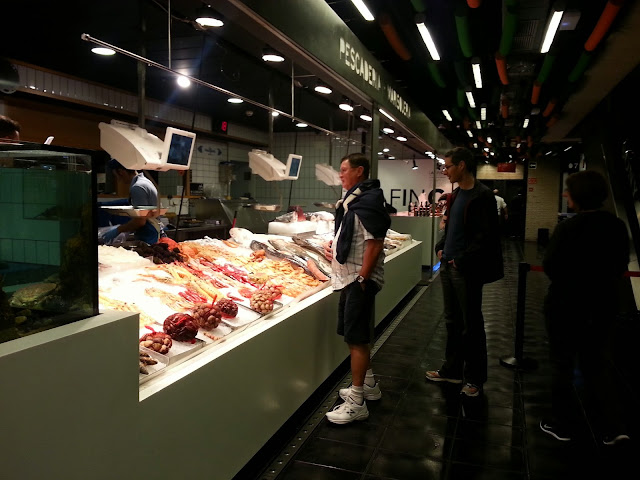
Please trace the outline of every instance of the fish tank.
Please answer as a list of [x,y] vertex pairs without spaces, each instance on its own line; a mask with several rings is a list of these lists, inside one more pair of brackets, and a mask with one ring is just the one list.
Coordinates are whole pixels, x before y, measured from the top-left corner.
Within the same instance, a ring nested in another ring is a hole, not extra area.
[[97,232],[96,173],[93,166],[104,153],[93,151],[26,143],[12,144],[0,143],[0,214],[2,218],[0,233],[0,343],[8,341],[93,316],[98,314]]

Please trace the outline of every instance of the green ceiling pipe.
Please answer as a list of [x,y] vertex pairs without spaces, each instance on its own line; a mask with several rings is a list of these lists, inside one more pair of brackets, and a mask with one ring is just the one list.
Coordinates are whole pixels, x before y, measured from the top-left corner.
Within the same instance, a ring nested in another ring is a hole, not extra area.
[[469,106],[467,106],[467,110],[472,121],[473,121],[477,120],[477,116],[475,111]]
[[510,53],[517,28],[518,20],[516,5],[516,0],[506,0],[505,4],[506,6],[506,12],[504,17],[502,33],[499,48],[499,53],[504,56],[506,56]]
[[469,68],[466,61],[462,60],[456,60],[454,63],[454,69],[456,73],[458,80],[460,86],[465,88],[473,84],[473,82],[470,77],[472,77],[468,73]]
[[447,87],[439,71],[437,64],[434,62],[428,62],[427,66],[432,79],[438,87],[443,88]]
[[455,17],[458,39],[463,55],[468,58],[472,57],[473,51],[471,41],[471,36],[469,30],[468,13],[468,9],[466,5],[460,4],[458,8],[456,8]]
[[411,0],[411,2],[416,12],[420,13],[425,11],[426,8],[425,7],[423,0]]
[[556,57],[555,52],[553,55],[550,50],[550,52],[546,54],[543,63],[542,67],[538,75],[537,80],[541,84],[546,81],[551,71],[554,62]]
[[464,89],[458,88],[457,91],[457,103],[458,107],[462,108],[465,106],[466,98],[466,93]]
[[568,78],[569,82],[576,82],[584,72],[591,60],[591,55],[587,51],[583,51],[581,55],[573,69],[570,73]]

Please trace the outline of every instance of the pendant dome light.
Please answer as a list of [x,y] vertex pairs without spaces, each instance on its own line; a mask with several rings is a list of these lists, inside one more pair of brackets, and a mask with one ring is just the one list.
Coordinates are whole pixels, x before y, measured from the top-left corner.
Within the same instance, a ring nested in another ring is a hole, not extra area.
[[224,25],[221,15],[216,12],[208,5],[205,5],[198,9],[195,21],[201,26],[207,28],[213,27],[214,28],[220,27]]

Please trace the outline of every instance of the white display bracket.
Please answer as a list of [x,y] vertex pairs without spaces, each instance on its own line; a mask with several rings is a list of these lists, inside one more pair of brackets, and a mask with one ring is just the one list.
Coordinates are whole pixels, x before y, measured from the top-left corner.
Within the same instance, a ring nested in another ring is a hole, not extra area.
[[341,182],[339,174],[331,165],[325,164],[316,164],[315,167],[316,179],[325,183],[330,186],[334,186],[341,185]]
[[167,127],[164,141],[134,124],[113,120],[108,124],[103,122],[99,123],[100,135],[100,146],[113,158],[117,160],[126,168],[132,170],[154,170],[158,171],[177,170],[185,170],[189,169],[195,143],[196,134],[171,127]]
[[269,153],[258,149],[254,149],[248,152],[249,160],[249,166],[254,174],[258,175],[262,178],[267,181],[297,180],[301,167],[302,155],[289,154],[286,165]]

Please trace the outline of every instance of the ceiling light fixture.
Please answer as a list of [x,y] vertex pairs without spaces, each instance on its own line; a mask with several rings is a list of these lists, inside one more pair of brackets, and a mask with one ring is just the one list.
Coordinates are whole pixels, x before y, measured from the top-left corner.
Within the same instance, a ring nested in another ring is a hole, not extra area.
[[417,170],[418,168],[417,164],[416,163],[415,159],[414,157],[413,162],[412,170]]
[[395,131],[391,128],[389,127],[385,127],[381,130],[385,133],[389,134],[393,134],[394,132]]
[[547,28],[541,48],[541,53],[547,53],[550,49],[552,43],[561,21],[564,11],[554,11],[548,24]]
[[448,111],[449,110],[443,109],[442,112],[445,117],[448,121],[452,121],[452,117]]
[[395,119],[389,114],[384,110],[381,108],[379,108],[379,112],[392,121],[395,122]]
[[320,80],[318,80],[316,85],[314,89],[317,92],[323,94],[330,94],[332,93],[332,89],[330,87]]
[[477,143],[473,143],[473,147],[476,148],[478,148],[478,144]]
[[373,120],[368,110],[364,110],[362,114],[360,115],[360,119],[364,120],[365,121],[370,122]]
[[387,153],[388,152],[391,150],[388,148],[383,148],[383,152]]
[[471,138],[473,137],[473,135],[471,131],[470,130],[466,130],[467,135]]
[[529,118],[525,118],[523,124],[523,128],[527,128],[529,124]]
[[571,149],[572,147],[573,146],[569,146],[563,150],[565,151],[565,152]]
[[478,120],[477,119],[475,123],[477,128],[477,129],[481,129],[482,127],[481,122]]
[[436,61],[441,60],[435,44],[433,40],[427,27],[424,22],[425,18],[423,14],[418,14],[416,17],[416,25],[421,36],[433,60]]
[[388,159],[390,160],[394,160],[395,158],[395,156],[389,156]]
[[113,50],[109,48],[103,47],[94,47],[90,50],[94,53],[99,55],[108,56],[114,55],[116,52]]
[[405,142],[407,141],[407,138],[403,136],[397,136],[396,138],[398,141]]
[[191,81],[186,77],[181,75],[177,77],[177,83],[180,87],[185,88],[189,87],[191,83]]
[[351,0],[365,20],[369,21],[373,21],[374,17],[367,6],[366,5],[363,0]]
[[272,117],[276,117],[279,116],[279,112],[275,111],[272,111],[271,113]]
[[243,103],[243,100],[239,98],[235,97],[231,97],[230,99],[229,97],[227,101],[230,103],[236,104],[240,104]]
[[296,127],[303,128],[308,127],[308,125],[306,123],[300,122],[296,124]]
[[477,89],[482,88],[482,82],[480,64],[480,59],[476,57],[472,60],[472,70],[474,78],[475,86]]
[[483,149],[485,152],[489,152],[489,148],[488,147],[484,147]]
[[489,135],[487,138],[487,141],[488,143],[492,143],[492,139]]
[[482,104],[480,110],[480,112],[481,120],[484,121],[486,120],[486,116],[487,110],[486,104]]
[[274,49],[270,47],[264,47],[262,53],[262,59],[263,61],[272,62],[283,62],[285,59],[281,54]]
[[470,89],[465,92],[469,105],[471,108],[475,108],[476,106],[472,91]]
[[201,27],[220,27],[224,25],[221,15],[214,11],[209,5],[206,5],[197,10],[197,15],[195,20]]
[[355,109],[354,108],[351,101],[347,97],[343,97],[343,98],[339,106],[340,109],[347,112],[351,112]]

